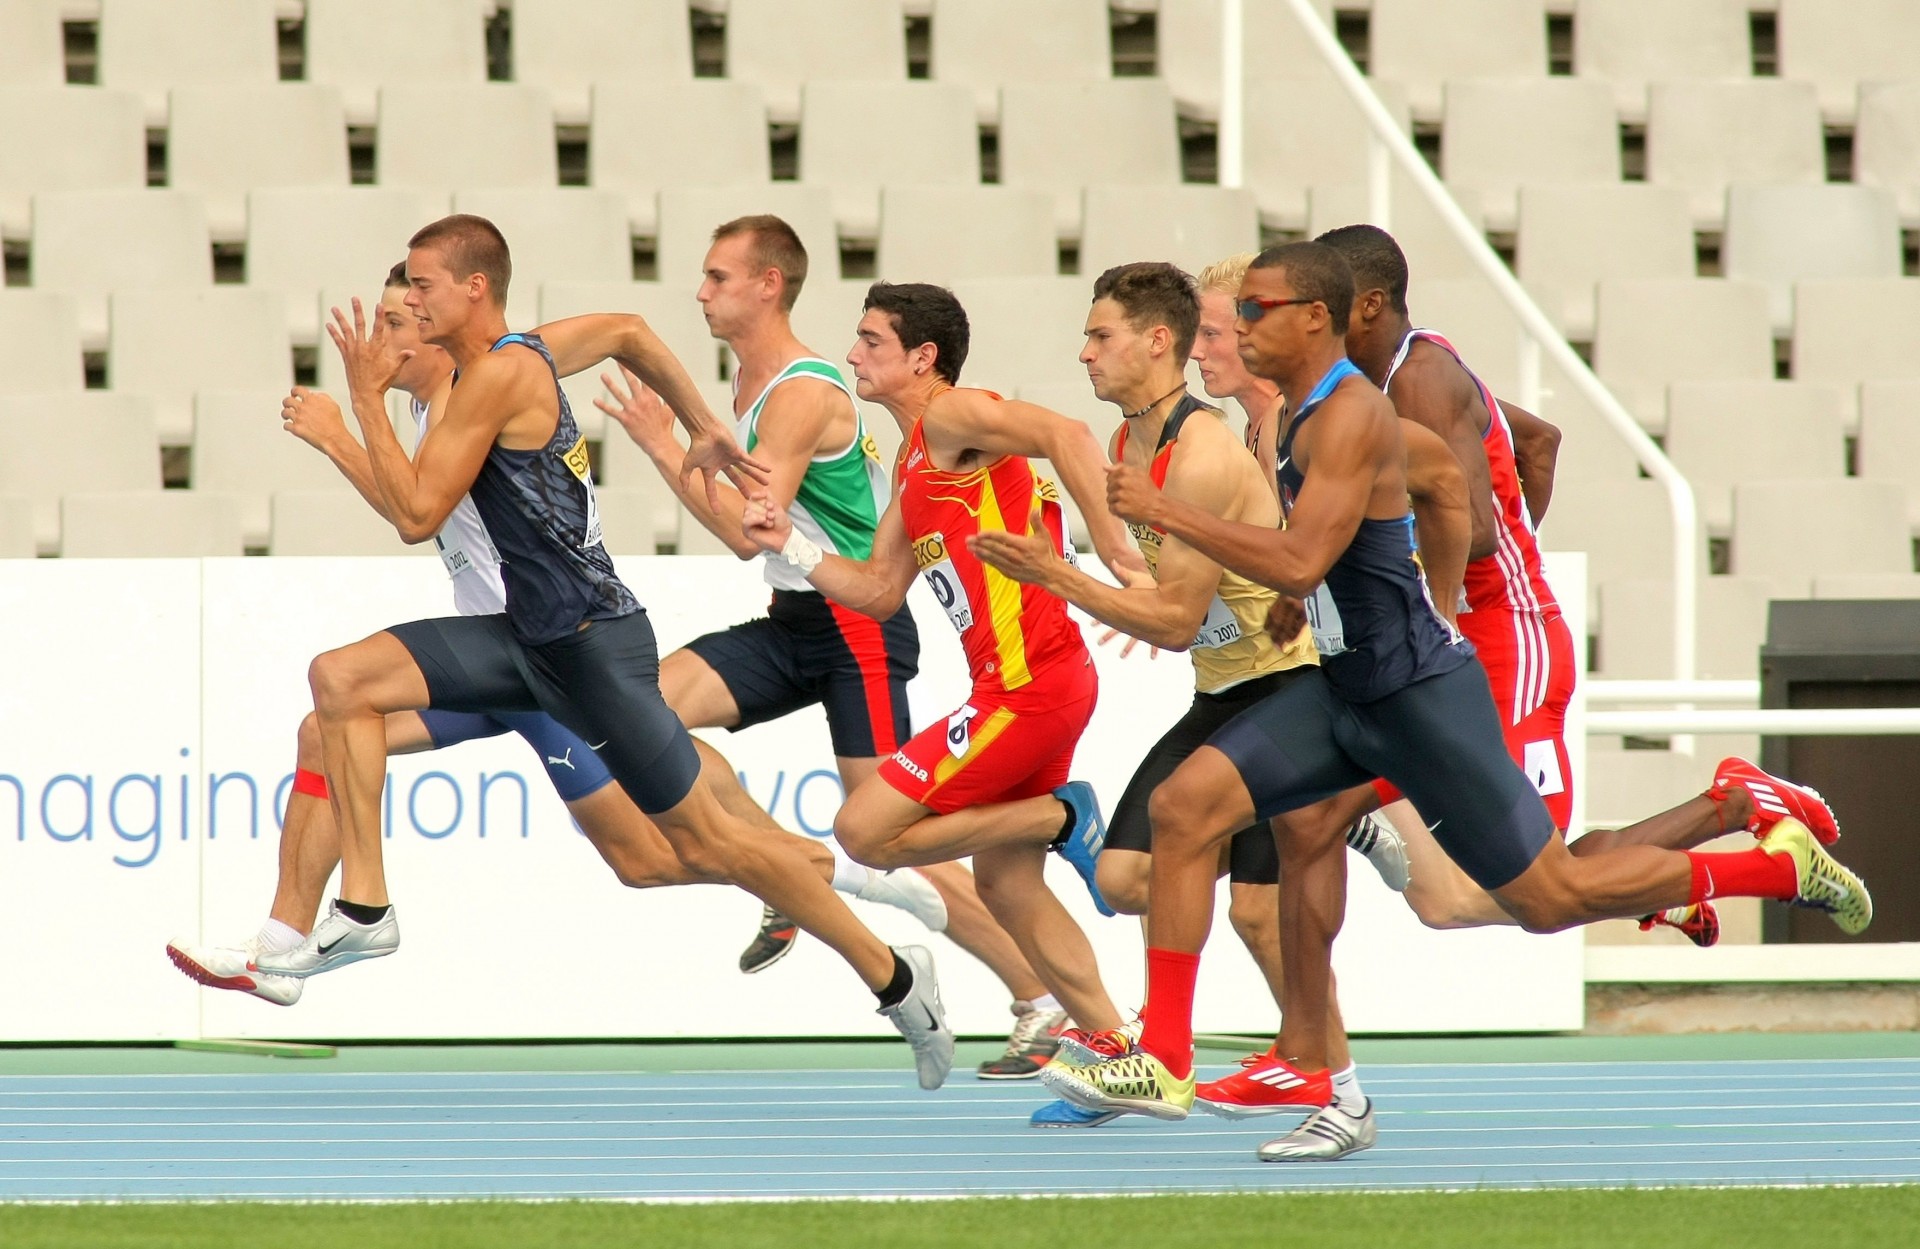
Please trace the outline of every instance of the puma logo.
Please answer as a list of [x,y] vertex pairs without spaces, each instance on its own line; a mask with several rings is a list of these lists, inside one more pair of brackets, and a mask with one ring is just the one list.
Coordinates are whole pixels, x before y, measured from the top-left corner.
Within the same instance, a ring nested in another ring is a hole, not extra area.
[[550,766],[565,766],[570,770],[577,770],[571,759],[571,748],[570,746],[562,757],[547,756],[546,761]]

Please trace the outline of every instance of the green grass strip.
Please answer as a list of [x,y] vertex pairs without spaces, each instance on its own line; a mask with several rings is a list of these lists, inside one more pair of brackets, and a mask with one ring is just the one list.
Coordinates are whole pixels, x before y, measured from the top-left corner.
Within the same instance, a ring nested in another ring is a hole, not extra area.
[[0,1243],[11,1249],[340,1249],[596,1249],[601,1246],[723,1246],[727,1249],[797,1249],[896,1244],[922,1249],[959,1249],[1121,1245],[1163,1248],[1270,1249],[1279,1244],[1328,1249],[1509,1249],[1614,1249],[1651,1243],[1681,1244],[1691,1249],[1764,1249],[1771,1246],[1911,1245],[1920,1222],[1920,1187],[1263,1195],[862,1203],[842,1202],[699,1205],[450,1203],[377,1205],[159,1204],[0,1207]]

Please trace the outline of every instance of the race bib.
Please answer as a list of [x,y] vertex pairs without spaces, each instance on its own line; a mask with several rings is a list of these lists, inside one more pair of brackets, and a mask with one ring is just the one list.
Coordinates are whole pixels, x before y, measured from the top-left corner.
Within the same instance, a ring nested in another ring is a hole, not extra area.
[[1192,644],[1192,649],[1215,649],[1224,647],[1240,640],[1242,633],[1239,621],[1217,593],[1210,603],[1207,615]]
[[951,755],[957,759],[965,758],[970,748],[970,721],[977,716],[977,710],[970,706],[964,706],[949,718],[946,735],[947,745]]
[[973,626],[974,612],[948,551],[943,534],[935,533],[914,541],[914,549],[916,560],[922,574],[940,606],[958,632],[964,633]]
[[584,492],[585,532],[581,544],[582,550],[600,544],[602,540],[602,527],[591,477],[591,468],[586,442],[583,435],[561,458],[571,472],[581,484]]
[[1566,787],[1555,742],[1549,739],[1529,742],[1524,746],[1522,767],[1528,778],[1542,797],[1548,797],[1563,793]]
[[1339,611],[1327,586],[1323,581],[1303,603],[1317,652],[1323,659],[1348,651],[1344,636],[1344,627]]

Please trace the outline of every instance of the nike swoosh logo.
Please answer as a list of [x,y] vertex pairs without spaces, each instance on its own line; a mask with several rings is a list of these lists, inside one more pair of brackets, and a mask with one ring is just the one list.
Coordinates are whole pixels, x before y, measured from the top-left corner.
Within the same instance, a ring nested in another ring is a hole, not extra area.
[[590,750],[598,751],[608,744],[609,739],[597,744],[588,743]]
[[939,1021],[930,1007],[923,1006],[928,1018],[928,1026],[931,1031],[938,1032],[941,1026]]
[[345,939],[344,935],[342,938],[337,938],[332,942],[318,946],[317,952],[322,955],[327,954]]

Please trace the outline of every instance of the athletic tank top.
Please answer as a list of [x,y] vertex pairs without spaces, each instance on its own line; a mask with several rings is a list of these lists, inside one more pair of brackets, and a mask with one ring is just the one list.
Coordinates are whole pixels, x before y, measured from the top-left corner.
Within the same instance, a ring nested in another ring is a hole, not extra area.
[[[1311,636],[1305,631],[1284,649],[1275,644],[1265,629],[1266,614],[1277,596],[1274,591],[1224,569],[1205,619],[1189,650],[1198,692],[1217,693],[1259,676],[1316,661]],[[1163,426],[1149,472],[1154,483],[1163,489],[1180,431],[1192,414],[1213,412],[1188,393],[1182,397]],[[1129,528],[1149,568],[1156,576],[1165,533],[1150,526],[1129,522]],[[1123,456],[1131,428],[1123,423],[1118,435],[1117,450]]]
[[[824,550],[857,560],[869,558],[877,525],[891,498],[891,483],[875,442],[867,433],[853,394],[834,365],[822,358],[804,357],[789,363],[766,387],[736,424],[736,439],[749,454],[758,445],[757,422],[774,388],[796,378],[812,378],[830,383],[846,394],[855,417],[855,433],[849,445],[838,453],[812,457],[788,513],[794,526]],[[765,579],[775,589],[816,592],[796,567],[776,556],[762,560]]]
[[[433,541],[451,579],[456,609],[461,615],[484,615],[505,612],[506,596],[501,569],[501,560],[470,496],[463,496]],[[410,404],[410,412],[416,427],[416,449],[430,422],[429,405],[413,399]]]
[[[491,447],[470,494],[502,560],[508,617],[518,638],[529,646],[549,642],[573,633],[585,621],[621,617],[639,610],[639,603],[619,579],[601,541],[601,527],[591,480],[587,449],[555,373],[558,414],[555,430],[544,447],[530,451]],[[543,341],[536,335],[513,333],[499,338],[490,351],[516,343],[537,351],[552,373],[554,360]]]
[[989,693],[1022,689],[1053,664],[1068,661],[1091,662],[1078,626],[1068,617],[1065,601],[1035,586],[1024,585],[981,563],[966,547],[966,537],[984,531],[1026,532],[1035,500],[1040,503],[1041,523],[1057,552],[1068,553],[1062,509],[1055,484],[1039,476],[1023,456],[1003,456],[992,464],[961,473],[935,469],[927,453],[921,424],[916,422],[904,447],[900,500],[902,516],[921,573],[961,637],[975,689]]
[[[1339,697],[1356,704],[1375,701],[1420,680],[1449,671],[1468,661],[1474,651],[1435,611],[1414,555],[1411,515],[1386,520],[1362,519],[1353,539],[1306,602],[1308,620],[1327,680]],[[1282,510],[1289,513],[1306,479],[1292,460],[1291,450],[1301,427],[1344,379],[1363,375],[1349,360],[1341,359],[1310,391],[1285,429],[1277,453]]]

